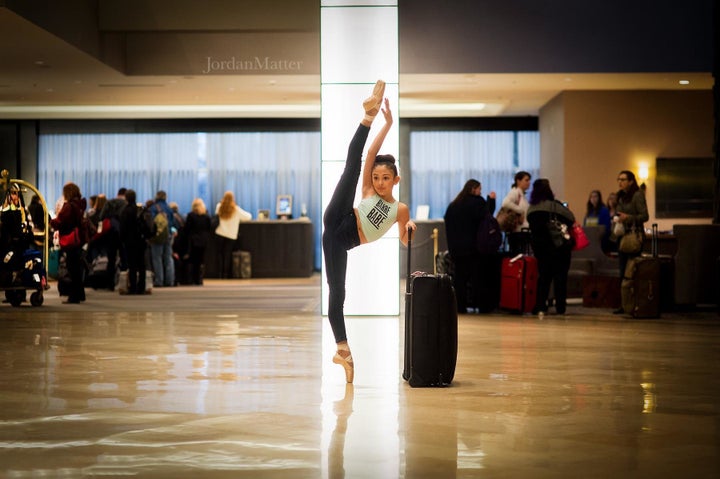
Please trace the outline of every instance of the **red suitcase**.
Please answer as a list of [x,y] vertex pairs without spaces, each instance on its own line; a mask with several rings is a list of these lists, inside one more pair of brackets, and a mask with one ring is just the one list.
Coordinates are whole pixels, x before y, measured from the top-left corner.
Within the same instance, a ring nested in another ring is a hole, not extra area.
[[512,258],[504,258],[501,270],[501,290],[500,307],[509,310],[520,313],[527,313],[532,311],[536,304],[538,269],[536,257],[520,254]]

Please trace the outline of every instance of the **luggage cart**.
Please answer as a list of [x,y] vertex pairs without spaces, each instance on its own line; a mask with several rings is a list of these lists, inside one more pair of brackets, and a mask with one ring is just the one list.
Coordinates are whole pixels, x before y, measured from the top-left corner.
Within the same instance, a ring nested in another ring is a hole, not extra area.
[[[7,170],[3,170],[0,174],[0,192],[2,215],[0,219],[0,249],[0,291],[5,291],[5,301],[16,308],[27,300],[27,291],[32,290],[29,303],[33,306],[42,306],[44,299],[43,294],[49,287],[47,280],[47,268],[49,237],[48,209],[42,194],[31,184],[19,179],[11,179]],[[34,249],[36,239],[27,219],[23,191],[29,190],[38,195],[45,217],[45,227],[42,233],[42,247]],[[8,199],[12,190],[17,191],[20,203],[18,208],[8,206]]]

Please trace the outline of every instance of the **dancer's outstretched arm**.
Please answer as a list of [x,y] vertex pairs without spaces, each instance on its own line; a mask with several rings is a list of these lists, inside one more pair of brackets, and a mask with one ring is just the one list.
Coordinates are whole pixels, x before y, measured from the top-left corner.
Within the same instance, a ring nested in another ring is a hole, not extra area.
[[363,171],[362,193],[363,197],[369,196],[373,194],[374,190],[372,182],[372,172],[376,157],[393,123],[393,119],[388,99],[385,99],[385,107],[380,110],[385,118],[385,123],[373,141],[368,150]]

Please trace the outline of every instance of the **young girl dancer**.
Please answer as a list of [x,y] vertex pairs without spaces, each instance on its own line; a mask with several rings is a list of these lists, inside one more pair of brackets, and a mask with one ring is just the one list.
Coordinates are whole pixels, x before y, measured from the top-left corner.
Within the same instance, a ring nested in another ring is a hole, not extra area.
[[[337,351],[332,361],[344,367],[347,383],[352,383],[354,375],[354,365],[347,339],[344,316],[345,285],[347,265],[347,251],[359,245],[377,240],[385,234],[394,223],[398,223],[401,243],[407,244],[407,228],[416,229],[416,225],[410,219],[408,206],[396,200],[392,194],[393,187],[400,182],[394,156],[377,154],[393,122],[388,100],[385,98],[385,108],[381,108],[384,93],[385,83],[381,80],[376,83],[372,96],[363,102],[365,114],[350,143],[344,170],[324,214],[323,250],[325,255],[326,276],[329,288],[329,320],[337,345]],[[353,208],[355,192],[361,169],[361,157],[373,119],[381,110],[385,118],[385,123],[368,150],[362,176],[362,199],[357,208]]]

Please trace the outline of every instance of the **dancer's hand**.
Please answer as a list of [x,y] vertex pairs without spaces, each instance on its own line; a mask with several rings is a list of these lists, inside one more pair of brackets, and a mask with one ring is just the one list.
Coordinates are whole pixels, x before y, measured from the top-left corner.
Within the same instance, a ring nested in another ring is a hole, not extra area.
[[389,101],[386,97],[384,100],[384,108],[380,108],[385,118],[385,120],[387,124],[391,124],[393,123],[393,119],[391,111],[389,105]]

